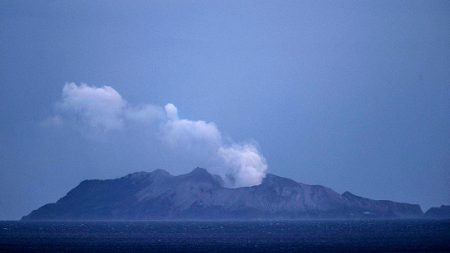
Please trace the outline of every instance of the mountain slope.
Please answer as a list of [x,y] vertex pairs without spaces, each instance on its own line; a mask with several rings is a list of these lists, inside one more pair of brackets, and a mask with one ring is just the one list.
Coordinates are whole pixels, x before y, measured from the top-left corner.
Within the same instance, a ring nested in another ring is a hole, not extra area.
[[21,219],[26,220],[127,220],[172,219],[262,219],[329,218],[365,218],[419,217],[423,214],[420,206],[389,201],[380,201],[359,197],[348,192],[341,195],[326,187],[318,185],[307,185],[285,178],[274,175],[268,174],[261,184],[256,186],[236,188],[232,189],[223,187],[221,178],[210,174],[205,169],[197,168],[187,174],[174,176],[163,170],[133,173],[121,178],[108,180],[87,180],[82,182],[65,196],[55,203],[45,205]]
[[425,217],[429,218],[444,219],[449,219],[450,217],[450,206],[448,205],[442,205],[439,207],[433,207],[426,211],[425,216]]

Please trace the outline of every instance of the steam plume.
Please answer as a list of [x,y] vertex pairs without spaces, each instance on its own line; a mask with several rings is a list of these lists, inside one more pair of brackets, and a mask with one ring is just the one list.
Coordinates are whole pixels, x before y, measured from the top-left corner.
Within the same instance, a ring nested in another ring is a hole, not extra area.
[[183,152],[193,152],[198,146],[208,150],[208,156],[213,156],[218,162],[218,172],[223,178],[228,187],[240,187],[256,185],[260,184],[265,176],[268,167],[265,159],[254,144],[248,143],[244,144],[225,142],[220,131],[215,123],[198,120],[183,119],[179,117],[177,107],[169,102],[164,107],[148,104],[137,106],[130,105],[116,90],[109,86],[97,87],[84,84],[67,83],[63,88],[61,100],[57,104],[57,113],[42,121],[40,126],[64,126],[66,122],[77,124],[84,130],[91,129],[100,130],[104,132],[123,130],[124,126],[132,122],[148,126],[152,124],[159,124],[159,131],[155,134],[159,135],[160,144],[172,147],[184,147]]

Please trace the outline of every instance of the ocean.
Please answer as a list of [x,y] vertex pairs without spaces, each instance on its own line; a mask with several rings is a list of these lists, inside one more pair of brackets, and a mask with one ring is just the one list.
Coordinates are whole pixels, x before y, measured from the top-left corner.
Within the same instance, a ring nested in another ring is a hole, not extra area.
[[0,222],[0,252],[235,252],[392,252],[450,252],[450,220],[354,220],[350,221],[328,220],[320,221],[219,221],[210,222],[204,221],[189,221],[168,222],[164,221],[108,222],[32,222],[4,221]]

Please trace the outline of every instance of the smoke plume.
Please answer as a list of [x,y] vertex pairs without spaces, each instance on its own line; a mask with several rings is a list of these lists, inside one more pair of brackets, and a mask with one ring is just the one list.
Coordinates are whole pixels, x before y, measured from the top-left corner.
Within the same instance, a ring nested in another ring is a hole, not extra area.
[[234,143],[226,140],[215,123],[201,120],[180,119],[177,108],[174,104],[168,103],[163,107],[151,104],[147,104],[139,106],[134,106],[129,103],[113,88],[109,86],[97,87],[84,84],[66,83],[63,88],[62,96],[56,105],[56,113],[41,122],[41,126],[47,127],[51,125],[61,127],[67,124],[74,124],[84,131],[99,131],[103,132],[120,131],[128,124],[135,123],[147,126],[159,124],[157,133],[159,145],[175,148],[177,152],[194,152],[200,148],[208,151],[204,153],[205,159],[213,158],[217,163],[215,170],[224,180],[227,187],[242,187],[260,184],[265,176],[268,167],[265,159],[254,143]]

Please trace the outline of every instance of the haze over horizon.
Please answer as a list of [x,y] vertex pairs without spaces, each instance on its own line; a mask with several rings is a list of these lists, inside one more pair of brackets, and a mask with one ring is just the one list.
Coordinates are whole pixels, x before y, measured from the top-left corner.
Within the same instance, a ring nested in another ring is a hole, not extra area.
[[200,166],[223,176],[232,188],[258,184],[267,172],[308,184],[320,184],[341,192],[348,191],[365,197],[420,204],[425,212],[430,207],[450,203],[450,1],[319,1],[178,1],[135,1],[133,5],[125,1],[39,1],[1,1],[0,6],[0,169],[0,219],[17,219],[48,202],[54,202],[85,179],[117,178],[136,171],[149,171],[160,168],[179,175]]

